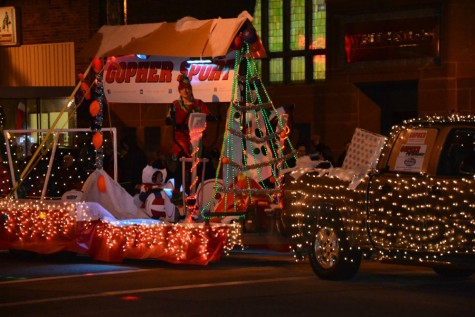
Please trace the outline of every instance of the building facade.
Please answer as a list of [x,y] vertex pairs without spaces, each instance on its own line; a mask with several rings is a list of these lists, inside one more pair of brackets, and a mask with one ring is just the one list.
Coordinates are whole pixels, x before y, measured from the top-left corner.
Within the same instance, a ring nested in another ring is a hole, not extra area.
[[[16,67],[0,74],[0,103],[6,113],[5,126],[11,129],[14,125],[9,118],[13,116],[21,100],[34,113],[47,112],[69,96],[77,82],[77,74],[84,71],[91,60],[78,58],[78,52],[102,24],[132,24],[167,21],[173,22],[184,16],[193,16],[200,19],[235,17],[244,9],[255,15],[266,49],[275,41],[275,28],[282,27],[283,52],[271,52],[269,60],[282,58],[282,80],[273,80],[273,72],[280,70],[270,61],[262,61],[263,80],[275,105],[295,104],[293,119],[296,133],[292,136],[294,143],[307,142],[311,134],[319,134],[331,148],[336,158],[357,127],[377,133],[387,134],[391,126],[413,116],[460,114],[471,114],[475,105],[475,49],[475,3],[470,0],[389,0],[385,1],[365,0],[331,0],[231,1],[224,7],[220,1],[187,1],[183,0],[167,1],[142,0],[138,1],[13,0],[0,2],[0,7],[14,6],[20,13],[21,43],[16,46],[0,46],[0,68]],[[111,124],[138,136],[140,145],[149,151],[166,144],[168,131],[165,125],[166,106],[153,104],[110,104]],[[325,13],[325,47],[310,47],[311,37],[304,35],[308,47],[301,52],[285,41],[292,36],[295,5],[300,3],[305,8],[303,26],[313,35],[311,18],[316,9]],[[312,76],[315,68],[311,58],[305,65],[310,69],[303,79],[291,75],[293,56],[324,55],[324,76]],[[209,127],[207,138],[211,147],[218,147],[222,126],[216,123]],[[210,105],[212,112],[226,114],[227,104]],[[87,126],[88,120],[81,120],[80,110],[79,115],[69,125]],[[282,16],[283,25],[275,24],[273,18],[276,9]],[[34,64],[45,65],[33,69]]]
[[320,134],[336,155],[344,150],[344,144],[350,140],[356,126],[386,136],[391,126],[414,116],[461,114],[473,114],[475,103],[474,95],[475,79],[473,74],[475,58],[473,46],[475,37],[475,2],[467,0],[394,0],[382,1],[364,0],[360,1],[338,0],[326,0],[326,76],[324,80],[316,80],[310,83],[291,83],[270,85],[268,89],[275,103],[292,103],[296,104],[295,121],[302,125],[309,123],[311,133]]
[[[475,86],[474,67],[475,57],[474,53],[475,3],[466,0],[368,1],[355,2],[340,0],[328,0],[327,5],[327,26],[328,50],[324,100],[325,118],[321,121],[326,137],[338,135],[340,131],[357,126],[378,133],[387,134],[391,126],[414,116],[461,114],[472,114],[475,106],[474,91]],[[344,140],[333,140],[332,147],[343,144]]]

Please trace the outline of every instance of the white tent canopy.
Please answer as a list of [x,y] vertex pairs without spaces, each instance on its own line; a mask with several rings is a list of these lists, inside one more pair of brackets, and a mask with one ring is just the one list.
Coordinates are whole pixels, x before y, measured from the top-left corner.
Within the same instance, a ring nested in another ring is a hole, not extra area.
[[86,45],[79,55],[85,57],[97,57],[120,56],[132,54],[141,54],[155,56],[190,57],[198,58],[203,57],[225,57],[235,37],[245,23],[251,25],[252,17],[247,11],[243,11],[237,18],[222,19],[198,20],[190,17],[186,17],[174,23],[165,22],[145,24],[106,26],[101,27]]

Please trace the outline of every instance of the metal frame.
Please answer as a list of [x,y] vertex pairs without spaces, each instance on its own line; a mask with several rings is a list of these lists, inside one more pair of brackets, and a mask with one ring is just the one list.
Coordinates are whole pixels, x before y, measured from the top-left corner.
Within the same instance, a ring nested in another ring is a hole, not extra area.
[[[60,133],[73,132],[88,132],[92,133],[91,128],[77,128],[73,129],[34,129],[12,130],[4,130],[4,134],[8,158],[10,173],[11,174],[12,186],[16,186],[16,182],[15,173],[13,167],[13,162],[11,153],[10,144],[8,141],[8,134],[22,134],[41,133],[50,132],[54,134],[53,145],[54,145],[48,166],[48,170],[46,176],[45,183],[42,192],[41,199],[44,199],[45,193],[50,176],[52,165],[52,160],[54,156],[58,138]],[[102,128],[101,131],[106,132],[110,132],[112,135],[113,148],[114,162],[114,180],[117,181],[118,179],[117,146],[117,128]],[[15,191],[15,198],[18,198],[17,191]]]

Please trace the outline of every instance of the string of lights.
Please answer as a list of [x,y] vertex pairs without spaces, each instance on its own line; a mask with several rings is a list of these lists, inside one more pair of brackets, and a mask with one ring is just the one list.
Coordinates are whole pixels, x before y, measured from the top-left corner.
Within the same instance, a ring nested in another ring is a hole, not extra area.
[[183,263],[204,265],[210,261],[219,259],[223,251],[227,251],[238,245],[242,244],[239,224],[226,225],[218,224],[171,224],[158,221],[140,220],[104,221],[88,215],[87,208],[82,208],[81,217],[78,216],[78,205],[83,203],[56,203],[41,201],[22,201],[9,199],[0,201],[0,247],[15,249],[23,249],[27,246],[39,252],[49,253],[61,251],[71,251],[91,255],[97,260],[110,261],[119,261],[125,258],[154,258],[174,263]]

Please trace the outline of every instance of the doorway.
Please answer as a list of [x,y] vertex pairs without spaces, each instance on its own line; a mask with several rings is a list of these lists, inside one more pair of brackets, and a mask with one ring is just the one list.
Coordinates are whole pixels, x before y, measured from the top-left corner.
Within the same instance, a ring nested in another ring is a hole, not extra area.
[[381,134],[389,136],[392,126],[401,124],[404,120],[414,118],[418,116],[418,81],[396,81],[394,82],[357,83],[355,84],[364,94],[380,107],[381,111]]

